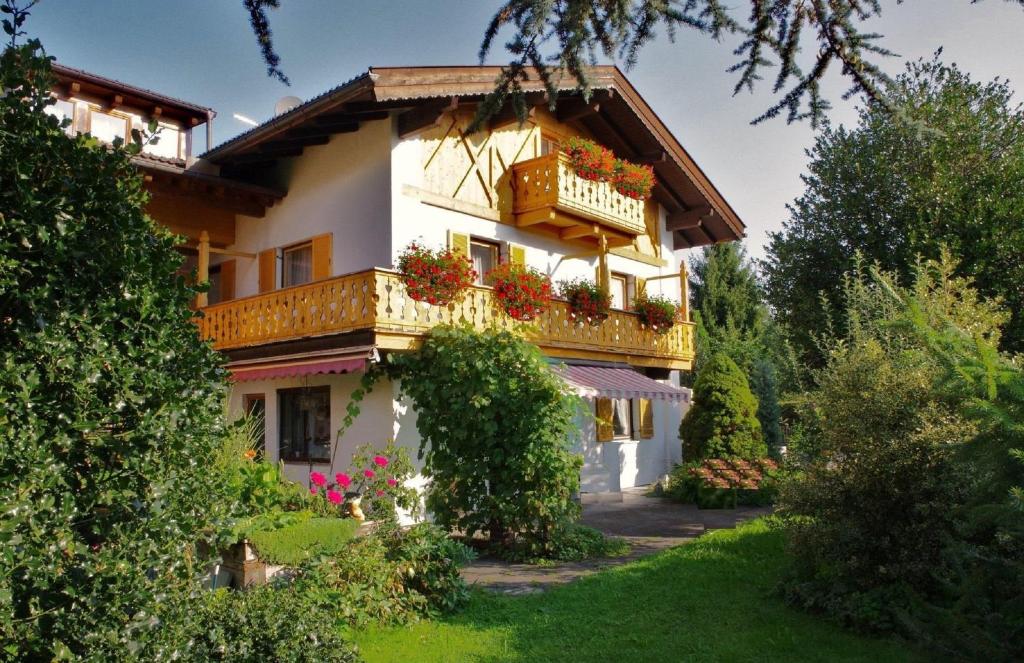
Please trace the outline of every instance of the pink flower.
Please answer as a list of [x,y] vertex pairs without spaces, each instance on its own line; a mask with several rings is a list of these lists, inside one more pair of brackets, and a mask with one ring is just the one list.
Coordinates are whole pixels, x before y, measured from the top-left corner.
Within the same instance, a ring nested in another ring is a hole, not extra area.
[[335,479],[337,484],[344,489],[347,489],[351,484],[352,480],[347,474],[343,473],[337,473]]
[[326,494],[327,494],[327,498],[331,503],[336,505],[340,505],[344,499],[341,493],[333,490],[328,490]]
[[312,485],[309,489],[310,494],[312,495],[316,495],[318,491],[317,487]]
[[379,455],[374,457],[373,461],[378,467],[382,468],[386,468],[389,462],[387,458]]
[[375,477],[375,473],[373,470],[367,469],[362,472],[367,479],[372,479]]
[[387,482],[388,486],[393,487],[397,485],[397,480],[392,477],[387,479]]
[[376,492],[376,496],[379,497],[383,497],[385,493],[384,492],[383,490],[377,490]]
[[310,479],[312,483],[319,487],[325,486],[326,482],[326,477],[322,473],[313,471],[310,475]]

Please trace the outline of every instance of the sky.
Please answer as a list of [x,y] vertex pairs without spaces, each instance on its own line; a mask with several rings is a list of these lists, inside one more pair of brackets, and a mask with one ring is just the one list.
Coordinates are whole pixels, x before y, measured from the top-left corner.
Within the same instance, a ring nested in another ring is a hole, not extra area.
[[[235,112],[259,121],[271,118],[276,100],[289,94],[306,100],[375,66],[476,64],[481,37],[499,0],[373,0],[285,0],[270,16],[275,45],[292,86],[288,87],[268,77],[240,0],[42,0],[25,26],[62,63],[214,108],[218,114],[214,124],[216,145],[249,128],[232,117]],[[673,44],[662,35],[641,51],[639,63],[625,74],[747,224],[746,248],[752,257],[762,258],[769,232],[779,230],[788,216],[786,206],[804,190],[801,180],[815,133],[808,123],[786,124],[782,118],[753,126],[749,123],[772,103],[770,89],[732,95],[736,76],[725,72],[734,60],[735,41],[716,42],[700,35],[682,32]],[[884,14],[865,26],[885,36],[884,45],[901,56],[882,62],[889,74],[898,73],[908,60],[930,57],[941,46],[945,62],[955,62],[979,81],[1001,77],[1024,89],[1024,9],[1014,0],[908,0],[902,4],[883,0]],[[843,81],[834,74],[824,87],[834,107],[828,118],[834,125],[855,123],[855,100],[842,101]],[[487,63],[504,64],[508,58],[498,43]]]

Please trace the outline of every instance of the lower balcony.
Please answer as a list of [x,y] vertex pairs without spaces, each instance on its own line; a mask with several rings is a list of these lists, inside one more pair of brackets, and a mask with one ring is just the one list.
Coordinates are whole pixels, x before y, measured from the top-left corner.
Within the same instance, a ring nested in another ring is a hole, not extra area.
[[[211,340],[215,349],[227,351],[262,345],[357,332],[372,332],[374,345],[385,350],[407,350],[415,347],[428,329],[441,324],[459,324],[467,322],[479,330],[492,326],[510,329],[519,325],[500,311],[489,287],[472,287],[460,301],[444,309],[409,299],[398,274],[389,270],[373,269],[204,307],[197,321],[202,337]],[[694,324],[676,324],[668,333],[660,334],[644,329],[635,313],[615,310],[601,326],[579,325],[572,319],[566,302],[554,300],[544,315],[523,330],[527,338],[553,357],[627,362],[635,366],[690,370],[694,357]]]

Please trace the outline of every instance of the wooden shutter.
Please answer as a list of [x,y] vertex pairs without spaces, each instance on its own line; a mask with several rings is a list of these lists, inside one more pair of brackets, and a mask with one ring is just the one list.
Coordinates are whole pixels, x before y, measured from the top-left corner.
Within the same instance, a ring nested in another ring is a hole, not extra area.
[[311,240],[312,248],[312,278],[314,281],[328,278],[332,275],[332,233],[327,233],[315,237]]
[[646,294],[646,279],[639,277],[635,277],[635,284],[634,288],[635,292],[634,299]]
[[614,436],[614,432],[612,420],[613,416],[612,401],[607,398],[595,398],[596,430],[596,438],[598,442],[604,442],[612,440]]
[[470,243],[470,235],[449,231],[448,234],[448,240],[449,248],[453,254],[462,256],[466,258],[471,258]]
[[654,437],[653,404],[651,399],[638,399],[640,427],[639,428],[639,437],[642,439],[650,439]]
[[235,298],[236,264],[235,259],[222,261],[219,266],[220,270],[220,301],[227,301]]
[[259,253],[258,259],[259,267],[259,292],[261,293],[270,291],[276,288],[277,283],[276,278],[277,249],[269,249]]
[[509,262],[512,264],[526,266],[526,251],[525,247],[520,245],[509,243],[508,248]]

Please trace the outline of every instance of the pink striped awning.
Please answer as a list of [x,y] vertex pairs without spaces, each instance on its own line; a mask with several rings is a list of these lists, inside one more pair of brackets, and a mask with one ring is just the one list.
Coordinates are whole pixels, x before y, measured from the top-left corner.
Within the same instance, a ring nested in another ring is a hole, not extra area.
[[232,379],[237,382],[281,378],[297,377],[320,374],[352,373],[364,370],[368,361],[376,360],[376,349],[371,346],[360,346],[341,350],[333,350],[231,362],[228,366]]
[[574,365],[566,365],[556,368],[556,372],[569,384],[578,395],[586,397],[623,398],[640,398],[678,402],[690,402],[691,390],[661,383],[628,368]]

